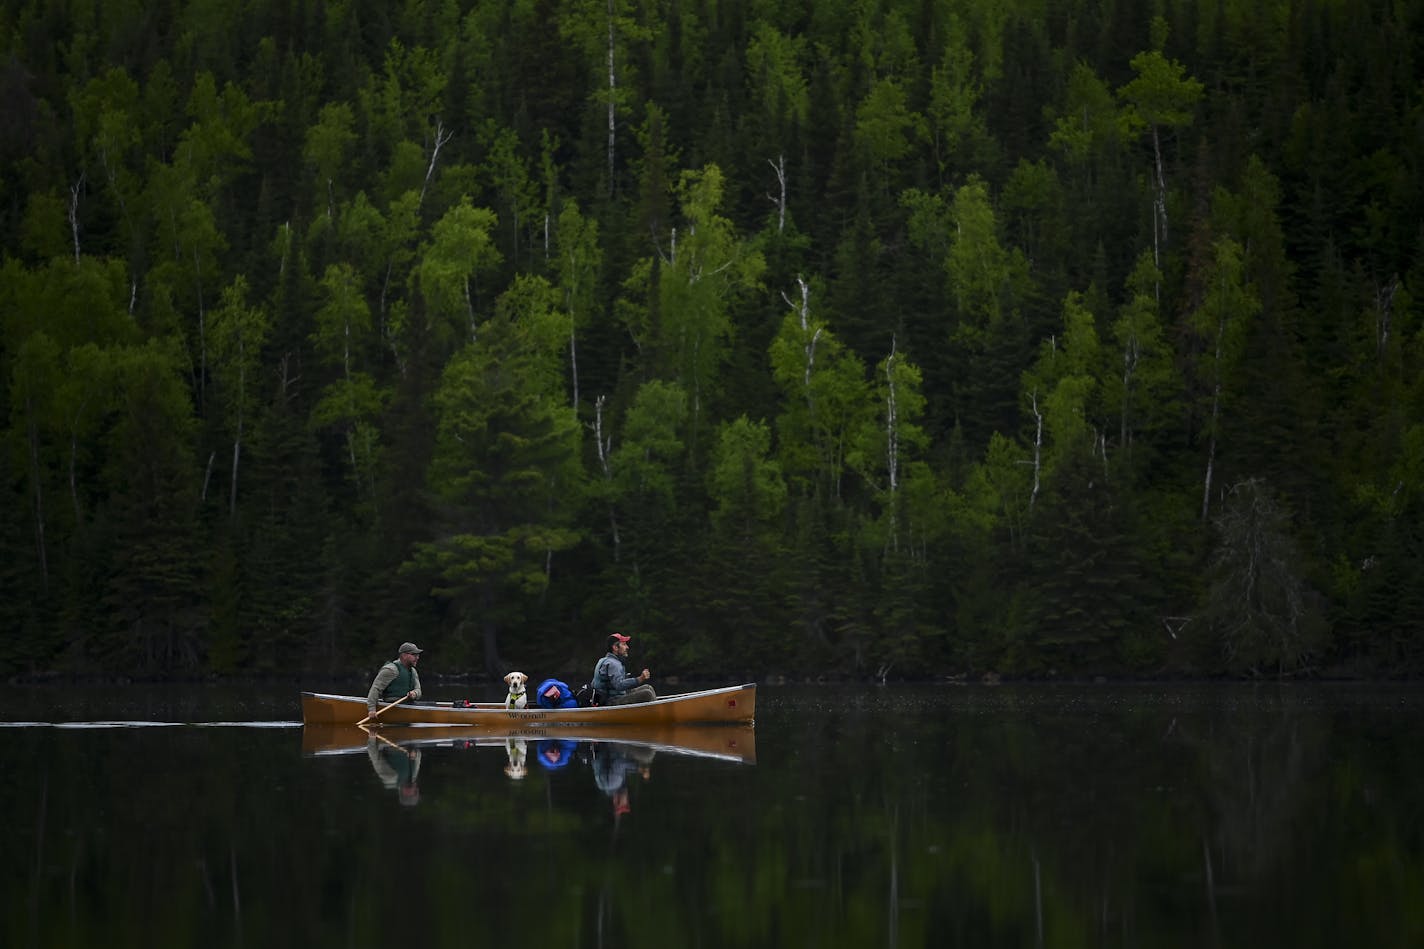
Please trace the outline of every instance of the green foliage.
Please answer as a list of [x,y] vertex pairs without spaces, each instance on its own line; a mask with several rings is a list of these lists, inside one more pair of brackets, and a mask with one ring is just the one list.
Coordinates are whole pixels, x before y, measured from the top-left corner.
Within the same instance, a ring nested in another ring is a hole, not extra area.
[[1166,57],[1157,49],[1142,52],[1133,57],[1130,64],[1136,76],[1119,90],[1119,95],[1130,107],[1124,118],[1129,132],[1139,128],[1177,127],[1189,124],[1193,119],[1192,107],[1202,98],[1204,88],[1202,82],[1187,76],[1184,65]]
[[854,355],[846,352],[824,321],[810,316],[809,287],[802,282],[802,300],[785,318],[770,351],[773,376],[785,394],[784,411],[777,421],[782,471],[802,490],[839,498],[849,453],[871,407],[864,368]]
[[487,209],[473,207],[467,197],[438,220],[432,231],[433,239],[422,255],[419,271],[420,284],[432,333],[442,347],[454,346],[457,340],[469,341],[475,337],[479,294],[475,279],[494,268],[502,258],[493,244],[491,233],[497,222],[496,214]]
[[480,326],[477,340],[467,345],[449,361],[435,396],[437,438],[429,479],[443,506],[435,539],[418,545],[408,567],[432,578],[432,593],[453,600],[466,614],[484,613],[484,664],[492,672],[501,665],[496,637],[500,624],[516,615],[508,605],[496,610],[493,604],[540,593],[548,583],[548,558],[575,545],[580,533],[568,523],[581,491],[578,469],[578,431],[571,409],[550,385],[557,346],[567,334],[566,316],[556,310],[553,289],[537,278],[520,283],[501,299],[498,315]]
[[[36,604],[9,609],[10,628],[51,647],[36,667],[247,671],[277,652],[322,668],[358,659],[393,626],[494,670],[505,647],[539,658],[582,650],[590,625],[636,621],[691,674],[732,649],[805,672],[1294,671],[1333,665],[1417,672],[1424,657],[1408,619],[1418,609],[1421,385],[1421,89],[1400,44],[1420,18],[1379,0],[1343,12],[1289,0],[1265,13],[1245,5],[1042,5],[1001,2],[660,7],[636,2],[224,8],[181,0],[154,10],[23,5],[3,23],[10,56],[0,78],[0,393],[7,517],[0,522],[4,590],[40,590]],[[1250,572],[1218,548],[1217,521],[1257,507],[1222,486],[1253,484],[1294,521],[1262,516],[1237,533],[1292,553],[1244,628],[1224,619]],[[1280,637],[1293,589],[1312,618]]]

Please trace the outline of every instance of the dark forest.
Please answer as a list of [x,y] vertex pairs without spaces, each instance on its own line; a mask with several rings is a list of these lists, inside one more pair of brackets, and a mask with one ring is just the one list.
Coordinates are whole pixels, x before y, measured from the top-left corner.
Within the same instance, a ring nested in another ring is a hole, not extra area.
[[1065,0],[532,0],[245,0],[7,0],[0,13],[0,358],[4,502],[0,528],[0,674],[181,677],[370,671],[404,638],[426,647],[426,673],[583,674],[615,629],[664,677],[1417,676],[1424,663],[1424,118],[1424,3],[1380,0]]

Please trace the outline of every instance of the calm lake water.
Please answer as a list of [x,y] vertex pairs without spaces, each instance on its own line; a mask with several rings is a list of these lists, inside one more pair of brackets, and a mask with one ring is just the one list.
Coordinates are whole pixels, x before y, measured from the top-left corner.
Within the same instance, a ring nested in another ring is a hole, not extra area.
[[759,688],[757,727],[684,749],[609,742],[503,742],[386,728],[379,740],[304,731],[295,692],[178,688],[10,689],[0,719],[1,795],[9,845],[0,872],[0,946],[130,947],[272,946],[567,947],[1114,947],[1421,947],[1424,934],[1424,690],[1393,686],[1084,686]]

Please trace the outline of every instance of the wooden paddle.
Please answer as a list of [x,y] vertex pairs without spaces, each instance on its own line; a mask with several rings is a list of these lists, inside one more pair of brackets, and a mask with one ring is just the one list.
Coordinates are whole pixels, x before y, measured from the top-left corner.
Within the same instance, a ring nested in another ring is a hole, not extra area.
[[394,707],[409,698],[409,693],[394,702],[382,707],[377,711],[369,715],[356,724],[361,727],[377,718],[389,709]]

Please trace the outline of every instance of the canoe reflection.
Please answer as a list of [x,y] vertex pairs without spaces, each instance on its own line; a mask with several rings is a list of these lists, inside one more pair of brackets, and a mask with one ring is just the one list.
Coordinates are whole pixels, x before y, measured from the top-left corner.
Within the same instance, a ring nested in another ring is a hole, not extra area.
[[376,728],[307,725],[303,730],[302,754],[315,757],[366,753],[383,786],[396,792],[402,805],[416,805],[420,799],[419,777],[423,751],[434,749],[502,749],[505,758],[504,773],[510,780],[523,781],[536,766],[540,772],[554,773],[577,763],[591,767],[596,785],[610,799],[615,818],[630,811],[628,781],[635,776],[648,780],[654,758],[663,755],[709,758],[751,765],[756,763],[755,727],[729,726],[677,726],[596,728],[585,726],[518,727],[405,725]]
[[701,757],[756,764],[755,726],[621,726],[606,728],[583,726],[520,727],[412,725],[389,726],[367,730],[356,726],[307,726],[303,727],[302,752],[309,756],[352,754],[366,750],[371,740],[404,748],[459,747],[503,747],[508,752],[510,742],[524,741],[526,754],[531,750],[545,767],[568,764],[563,753],[573,754],[576,745],[594,742],[611,742],[650,749],[661,754]]

